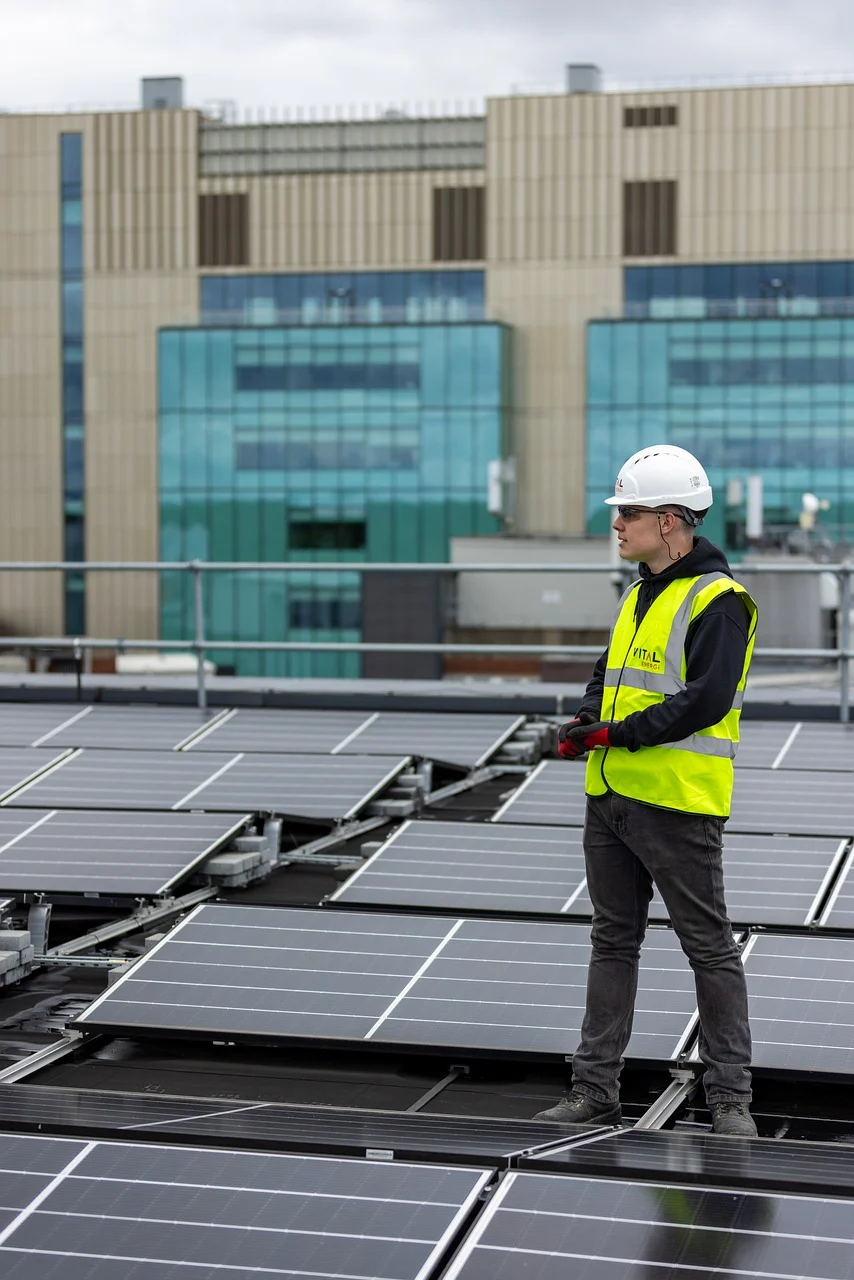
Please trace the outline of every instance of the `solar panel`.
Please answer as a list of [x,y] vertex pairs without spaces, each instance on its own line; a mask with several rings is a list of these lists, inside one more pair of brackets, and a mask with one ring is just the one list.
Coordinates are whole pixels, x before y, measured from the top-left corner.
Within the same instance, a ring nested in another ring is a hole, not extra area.
[[0,703],[0,746],[18,746],[23,747],[41,745],[42,740],[50,741],[53,733],[61,726],[88,709],[70,704],[16,703]]
[[[589,951],[588,929],[582,925],[352,913],[282,908],[204,906],[189,916],[83,1013],[74,1025],[164,1035],[171,1031],[208,1037],[266,1041],[339,1041],[565,1057],[576,1048],[583,1009]],[[681,1048],[695,1019],[693,979],[673,933],[667,929],[649,933],[643,951],[639,996],[630,1053],[635,1058],[670,1061]]]
[[372,716],[361,730],[338,750],[348,753],[369,754],[373,753],[388,754],[408,753],[443,762],[472,768],[485,764],[524,723],[524,716],[478,715],[466,713],[382,712]]
[[607,1131],[591,1142],[572,1143],[525,1155],[518,1166],[532,1171],[568,1173],[580,1176],[658,1179],[724,1187],[761,1187],[777,1190],[851,1194],[854,1187],[854,1149],[850,1144],[825,1142],[751,1140],[725,1141],[710,1133],[674,1130],[644,1131],[629,1128]]
[[[767,770],[758,768],[737,771],[728,831],[793,835],[832,835],[841,838],[854,834],[854,789],[845,775],[802,771]],[[505,823],[583,826],[586,798],[584,794],[585,769],[581,762],[542,761],[494,816],[491,821]]]
[[398,1280],[426,1280],[492,1175],[480,1169],[145,1145],[21,1137],[3,1138],[4,1223],[0,1235],[0,1270],[9,1280],[35,1276],[126,1277],[196,1275],[235,1277],[251,1274],[326,1277],[394,1277]]
[[453,822],[407,821],[330,899],[343,906],[355,903],[502,913],[558,914],[572,910],[575,897],[583,889],[584,865],[580,831]]
[[849,1280],[854,1252],[854,1198],[831,1199],[602,1179],[592,1180],[568,1176],[512,1172],[503,1180],[445,1274],[445,1280],[539,1280],[634,1278],[716,1276]]
[[[246,1150],[261,1150],[449,1163],[505,1167],[520,1154],[562,1140],[590,1139],[591,1127],[478,1116],[394,1112],[351,1107],[270,1103],[143,1093],[20,1084],[0,1086],[0,1133],[7,1131],[95,1137],[114,1137],[117,1132],[134,1141],[237,1147]],[[413,1082],[413,1097],[419,1091]]]
[[246,754],[228,769],[218,772],[199,794],[190,797],[178,807],[230,812],[243,808],[323,821],[338,821],[355,817],[364,806],[393,780],[409,762],[408,757],[331,757],[327,758]]
[[838,879],[819,920],[822,926],[837,929],[854,929],[854,877],[851,872],[854,867],[854,847],[845,859]]
[[[415,820],[404,824],[329,900],[334,903],[504,913],[593,915],[586,884],[581,830],[575,829]],[[730,918],[740,924],[805,925],[811,922],[828,883],[845,855],[846,842],[833,839],[727,835],[723,838],[726,893]],[[669,916],[657,892],[650,906],[650,920],[666,921]]]
[[583,827],[586,806],[585,783],[585,767],[583,761],[543,760],[525,779],[493,817],[491,821],[518,824],[534,823]]
[[203,712],[191,707],[131,705],[97,705],[88,706],[66,717],[66,722],[44,737],[52,746],[150,750],[171,750],[215,723],[224,715],[223,711]]
[[362,711],[292,710],[240,709],[231,709],[207,731],[193,740],[186,749],[194,751],[259,752],[297,754],[329,754],[370,719],[370,713]]
[[15,795],[15,805],[59,808],[174,810],[183,809],[240,813],[260,811],[334,821],[353,816],[406,765],[407,759],[393,760],[380,757],[319,759],[315,757],[146,751],[85,749],[71,755],[55,772]]
[[4,800],[36,778],[69,754],[66,749],[0,747],[0,802]]
[[[803,926],[814,923],[816,913],[828,886],[844,858],[847,842],[835,838],[744,835],[726,829],[723,842],[725,893],[729,918],[737,924],[782,927]],[[592,907],[585,883],[571,908],[573,914],[592,914]],[[670,919],[657,890],[650,905],[650,920],[660,922]]]
[[841,837],[854,835],[854,788],[846,774],[829,775],[819,771],[755,770],[739,773],[736,780],[728,829],[743,832],[766,832],[793,835],[833,835]]
[[194,867],[223,846],[246,822],[248,814],[238,820],[185,813],[151,814],[78,811],[0,809],[0,887],[3,891],[148,896],[164,894],[188,875]]
[[740,740],[735,761],[736,767],[759,768],[779,768],[787,755],[795,734],[795,724],[780,722],[762,722],[741,720],[740,729]]
[[807,936],[758,934],[751,937],[743,953],[748,990],[751,1029],[753,1036],[753,1063],[756,1068],[854,1075],[854,939],[834,938],[813,934]]
[[854,772],[854,726],[835,723],[799,723],[795,727],[788,747],[778,767],[785,770],[816,770],[834,772]]

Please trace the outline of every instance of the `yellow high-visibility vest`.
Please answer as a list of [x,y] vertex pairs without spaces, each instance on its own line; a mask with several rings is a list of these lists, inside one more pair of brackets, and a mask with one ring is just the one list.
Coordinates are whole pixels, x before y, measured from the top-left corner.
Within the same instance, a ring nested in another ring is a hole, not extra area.
[[748,643],[741,677],[731,711],[718,723],[682,740],[631,752],[622,748],[595,749],[589,754],[586,771],[586,794],[601,795],[608,791],[658,807],[725,818],[730,811],[741,708],[755,638],[757,606],[743,587],[721,572],[674,580],[657,596],[639,625],[634,618],[640,582],[633,584],[622,597],[610,639],[604,683],[601,720],[620,721],[686,689],[685,643],[690,624],[716,599],[729,592],[737,593],[746,605],[749,618]]

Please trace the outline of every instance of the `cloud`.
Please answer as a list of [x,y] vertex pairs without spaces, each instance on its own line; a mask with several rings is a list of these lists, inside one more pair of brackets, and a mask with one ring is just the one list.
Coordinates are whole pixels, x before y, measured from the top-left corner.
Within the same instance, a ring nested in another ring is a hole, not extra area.
[[65,104],[135,105],[141,75],[183,75],[189,103],[231,98],[244,107],[291,107],[316,104],[439,103],[505,94],[513,85],[559,89],[566,61],[598,62],[610,84],[667,83],[692,78],[737,80],[753,74],[789,76],[800,72],[843,71],[854,36],[854,6],[841,6],[838,0],[817,0],[808,7],[798,0],[720,0],[715,6],[693,0],[601,0],[597,6],[580,0],[239,0],[10,0],[0,0],[5,55],[0,102],[6,109]]

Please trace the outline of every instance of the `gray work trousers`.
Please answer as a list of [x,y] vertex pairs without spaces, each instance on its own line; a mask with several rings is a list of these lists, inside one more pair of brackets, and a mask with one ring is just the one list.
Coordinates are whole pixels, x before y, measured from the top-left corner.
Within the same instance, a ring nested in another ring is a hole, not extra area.
[[700,1022],[699,1053],[705,1067],[704,1086],[709,1103],[734,1098],[751,1101],[751,1042],[744,971],[725,907],[722,859],[723,820],[658,808],[610,793],[588,797],[584,842],[588,889],[594,908],[586,1007],[580,1045],[572,1060],[573,1088],[601,1100],[617,1101],[624,1051],[631,1035],[640,957],[654,881],[665,904],[673,927],[694,972]]

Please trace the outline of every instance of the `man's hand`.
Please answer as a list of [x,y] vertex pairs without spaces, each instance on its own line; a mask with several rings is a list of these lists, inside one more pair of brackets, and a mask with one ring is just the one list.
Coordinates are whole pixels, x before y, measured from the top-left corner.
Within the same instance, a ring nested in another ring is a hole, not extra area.
[[566,726],[565,746],[579,748],[574,754],[579,754],[588,750],[608,748],[612,746],[609,734],[614,722],[606,721],[596,721],[585,723],[571,724]]
[[557,751],[559,756],[564,759],[576,758],[584,754],[587,748],[581,745],[570,737],[573,730],[584,729],[588,726],[596,723],[596,717],[588,712],[581,712],[577,718],[562,725],[559,730],[558,737]]

